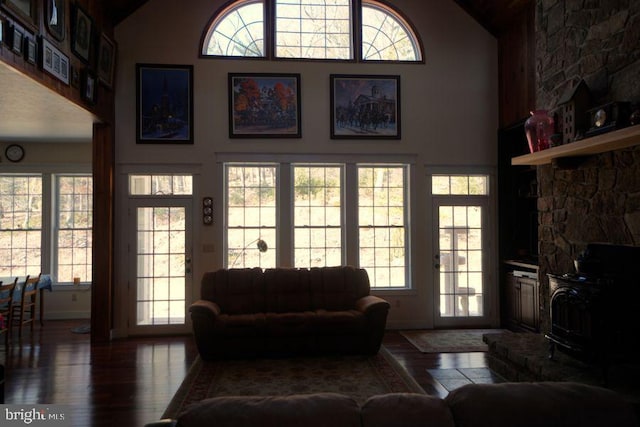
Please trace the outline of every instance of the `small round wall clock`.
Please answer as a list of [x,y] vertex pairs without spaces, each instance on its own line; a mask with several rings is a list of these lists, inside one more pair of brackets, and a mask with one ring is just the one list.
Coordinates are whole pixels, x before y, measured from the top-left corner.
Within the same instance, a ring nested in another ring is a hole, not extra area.
[[5,155],[8,160],[12,162],[17,162],[21,161],[24,157],[25,153],[24,148],[20,145],[16,144],[12,144],[7,146],[5,150]]

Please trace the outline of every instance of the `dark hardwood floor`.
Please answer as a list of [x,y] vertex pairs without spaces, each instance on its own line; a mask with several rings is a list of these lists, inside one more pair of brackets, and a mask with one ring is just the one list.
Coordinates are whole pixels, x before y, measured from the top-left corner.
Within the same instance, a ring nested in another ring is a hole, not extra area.
[[[0,352],[0,363],[6,365],[5,404],[47,404],[66,405],[73,426],[84,427],[140,427],[149,422],[158,420],[198,354],[191,336],[118,339],[106,344],[91,344],[89,335],[72,333],[71,329],[83,324],[83,321],[46,321],[44,326],[37,325],[32,335],[27,329],[19,340],[16,333],[8,349]],[[448,393],[426,370],[433,369],[486,367],[486,353],[462,353],[422,354],[397,332],[388,331],[383,344],[429,394],[443,396]]]

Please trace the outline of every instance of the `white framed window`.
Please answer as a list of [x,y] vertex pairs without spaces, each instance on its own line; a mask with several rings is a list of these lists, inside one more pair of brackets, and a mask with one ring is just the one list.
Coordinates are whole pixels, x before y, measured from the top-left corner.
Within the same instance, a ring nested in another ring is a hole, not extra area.
[[391,164],[336,163],[330,160],[325,162],[246,163],[224,163],[224,169],[226,198],[224,263],[227,268],[291,266],[305,268],[348,264],[365,268],[369,275],[371,286],[378,289],[406,289],[410,287],[409,248],[409,211],[408,194],[409,164]]
[[[417,33],[409,22],[399,11],[387,4],[373,0],[333,0],[329,2],[320,0],[237,0],[226,5],[215,13],[207,27],[201,48],[202,57],[246,57],[294,59],[351,60],[374,61],[419,62],[423,60],[422,47]],[[355,40],[359,41],[359,45],[354,45]]]
[[276,226],[277,222],[277,204],[278,166],[266,164],[225,164],[226,192],[226,254],[225,265],[229,268],[252,267],[257,266],[263,268],[275,267],[277,250]]
[[166,196],[193,195],[193,179],[192,175],[178,174],[133,174],[129,176],[129,194],[135,196]]
[[0,178],[0,276],[11,277],[40,274],[42,266],[43,198],[43,179],[41,175],[22,175],[2,174]]
[[55,179],[56,197],[56,216],[54,224],[55,259],[54,268],[54,275],[59,283],[72,284],[77,281],[92,282],[92,239],[93,207],[93,181],[91,175],[57,175]]
[[343,261],[343,237],[342,182],[343,170],[342,166],[316,165],[293,165],[294,183],[294,267],[316,267],[341,265]]
[[403,288],[407,287],[408,231],[407,210],[408,167],[400,165],[359,165],[358,170],[358,223],[359,245],[359,265],[367,270],[373,287]]

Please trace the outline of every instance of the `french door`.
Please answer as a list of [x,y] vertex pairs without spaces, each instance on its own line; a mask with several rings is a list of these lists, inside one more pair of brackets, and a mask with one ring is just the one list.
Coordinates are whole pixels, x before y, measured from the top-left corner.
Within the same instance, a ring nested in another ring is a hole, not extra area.
[[488,313],[492,311],[490,295],[493,291],[490,287],[489,261],[491,254],[487,238],[489,234],[488,217],[489,208],[485,197],[471,198],[456,196],[434,197],[434,219],[435,229],[433,266],[435,313],[434,324],[435,328],[485,326],[491,322]]
[[187,321],[187,306],[192,284],[191,250],[192,246],[190,212],[191,198],[156,198],[152,199],[130,199],[130,210],[132,229],[129,235],[129,250],[130,264],[129,285],[130,303],[128,329],[131,334],[156,334],[188,332],[190,328]]

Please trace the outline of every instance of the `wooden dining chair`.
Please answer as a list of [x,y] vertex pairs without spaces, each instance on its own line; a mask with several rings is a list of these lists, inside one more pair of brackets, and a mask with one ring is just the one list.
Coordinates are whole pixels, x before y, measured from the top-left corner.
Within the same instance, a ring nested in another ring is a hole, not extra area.
[[12,318],[11,319],[13,300],[13,294],[18,278],[16,277],[14,281],[5,284],[0,280],[0,315],[2,319],[0,323],[0,335],[4,334],[5,338],[5,349],[8,349]]
[[36,305],[38,290],[38,283],[40,279],[40,274],[37,276],[27,276],[22,286],[19,302],[14,298],[11,311],[12,324],[18,326],[18,335],[22,336],[22,326],[29,324],[30,326],[30,330],[33,331],[36,314]]

